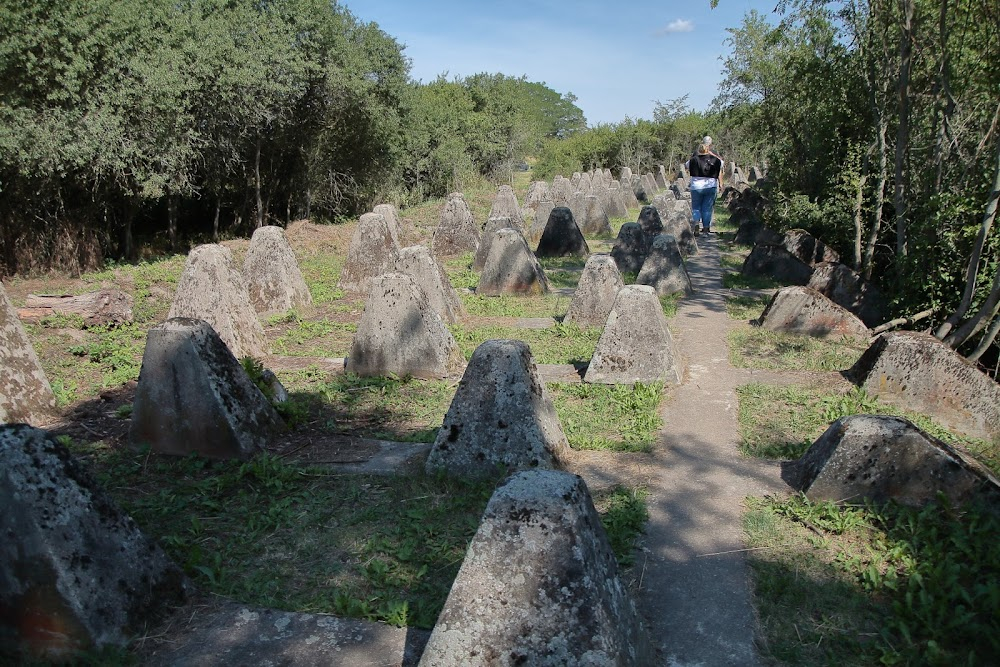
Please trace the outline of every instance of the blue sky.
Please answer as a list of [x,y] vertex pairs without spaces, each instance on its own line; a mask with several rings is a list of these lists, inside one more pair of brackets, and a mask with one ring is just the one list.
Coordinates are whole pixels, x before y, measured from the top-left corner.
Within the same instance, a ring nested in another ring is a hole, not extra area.
[[484,72],[521,76],[544,83],[559,93],[573,92],[590,125],[621,122],[625,117],[651,119],[655,99],[665,102],[688,94],[688,105],[700,110],[708,108],[722,79],[720,58],[728,52],[726,28],[740,26],[743,16],[753,8],[769,17],[777,0],[721,0],[713,11],[708,0],[673,1],[629,0],[540,0],[533,2],[497,2],[493,0],[448,0],[429,2],[414,0],[344,0],[341,4],[363,21],[372,21],[405,46],[404,54],[411,60],[413,78],[427,82],[446,72],[449,78]]

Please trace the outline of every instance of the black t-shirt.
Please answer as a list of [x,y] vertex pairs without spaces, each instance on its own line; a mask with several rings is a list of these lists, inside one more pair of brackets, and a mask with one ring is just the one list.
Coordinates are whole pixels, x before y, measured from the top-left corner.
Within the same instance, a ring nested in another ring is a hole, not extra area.
[[713,154],[696,154],[692,156],[689,165],[689,172],[692,177],[709,177],[718,179],[720,175],[722,163],[721,159]]

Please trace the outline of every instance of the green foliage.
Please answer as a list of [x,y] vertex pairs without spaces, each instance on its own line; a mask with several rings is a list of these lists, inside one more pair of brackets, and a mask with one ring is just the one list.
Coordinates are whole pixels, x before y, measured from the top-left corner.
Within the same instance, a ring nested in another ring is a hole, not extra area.
[[624,385],[609,385],[550,383],[548,388],[565,434],[573,448],[580,449],[639,452],[650,452],[662,422],[659,412],[659,406],[663,396],[663,383]]
[[646,489],[617,486],[604,492],[595,494],[594,503],[601,516],[601,522],[607,534],[613,551],[621,567],[631,567],[635,560],[635,545],[649,518],[646,503],[649,493]]
[[510,326],[488,326],[469,329],[462,325],[451,325],[449,328],[466,357],[470,358],[475,350],[482,342],[492,339],[516,339],[526,341],[530,346],[535,362],[541,364],[562,364],[587,363],[592,356],[602,330],[596,328],[582,329],[573,325],[559,324],[545,329],[528,329]]
[[89,344],[71,346],[68,351],[81,359],[82,363],[98,369],[100,373],[99,389],[105,389],[120,386],[131,380],[138,379],[146,335],[145,331],[133,323],[111,328],[104,326],[92,327],[89,331],[97,336],[97,341]]
[[755,326],[744,326],[732,329],[728,336],[730,361],[735,367],[760,369],[829,371],[849,369],[867,348],[870,341],[847,336],[833,336],[823,339],[806,335],[777,332]]

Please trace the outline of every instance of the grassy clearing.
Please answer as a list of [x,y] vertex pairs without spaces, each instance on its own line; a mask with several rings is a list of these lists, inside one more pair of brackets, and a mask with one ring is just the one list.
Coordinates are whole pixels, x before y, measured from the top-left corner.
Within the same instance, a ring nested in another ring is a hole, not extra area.
[[743,296],[728,296],[725,300],[727,314],[730,318],[745,322],[758,319],[766,306],[770,302],[770,297],[764,296],[757,297]]
[[1000,452],[996,446],[984,441],[961,436],[942,428],[926,417],[880,402],[859,388],[853,388],[845,393],[832,393],[822,387],[788,386],[779,387],[755,383],[736,388],[739,401],[738,421],[742,441],[741,450],[745,455],[773,459],[795,459],[801,456],[831,423],[842,417],[857,414],[877,414],[898,416],[908,419],[920,428],[950,445],[966,452],[997,473],[1000,469]]
[[270,348],[274,354],[285,356],[314,357],[347,357],[358,325],[351,323],[338,322],[322,319],[303,319],[293,314],[285,317],[293,319],[293,325],[277,336],[273,337]]
[[869,345],[869,340],[844,336],[834,338],[820,339],[805,335],[781,333],[747,325],[732,329],[728,336],[730,362],[736,367],[769,370],[795,370],[826,371],[847,369],[853,365]]
[[467,329],[462,325],[451,325],[449,328],[468,360],[476,348],[484,341],[494,339],[515,339],[527,342],[530,346],[534,360],[537,364],[582,364],[589,363],[601,333],[601,328],[582,329],[570,324],[557,323],[554,327],[543,329],[527,329],[514,327],[490,326]]
[[897,507],[841,507],[831,503],[813,503],[799,496],[786,499],[749,499],[744,521],[762,629],[764,653],[780,665],[990,665],[1000,651],[1000,551],[995,548],[995,536],[1000,529],[997,514],[972,507],[954,508],[938,503],[919,510]]
[[651,452],[656,435],[663,423],[658,410],[665,392],[662,383],[644,385],[640,383],[633,386],[553,383],[548,386],[559,418],[571,446],[575,449],[633,452]]

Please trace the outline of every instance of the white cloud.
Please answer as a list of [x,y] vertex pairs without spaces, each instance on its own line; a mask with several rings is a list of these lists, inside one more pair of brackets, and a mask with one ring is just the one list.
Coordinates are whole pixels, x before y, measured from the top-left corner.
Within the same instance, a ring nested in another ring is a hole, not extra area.
[[656,34],[661,36],[672,33],[686,32],[690,32],[694,30],[694,24],[692,21],[684,19],[675,19],[669,23],[666,27],[659,29]]

